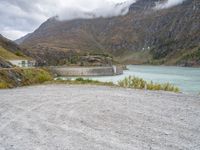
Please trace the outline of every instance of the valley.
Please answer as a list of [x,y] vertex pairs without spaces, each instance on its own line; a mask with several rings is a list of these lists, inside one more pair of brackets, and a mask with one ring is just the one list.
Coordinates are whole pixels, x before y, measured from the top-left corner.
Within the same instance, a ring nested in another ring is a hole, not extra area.
[[0,0],[0,127],[0,150],[126,150],[200,150],[200,13],[200,0],[63,0],[27,0]]
[[120,63],[129,64],[152,64],[159,65],[163,64],[168,65],[195,66],[200,66],[200,58],[198,54],[200,49],[200,15],[200,2],[197,0],[186,0],[181,4],[170,8],[155,10],[154,8],[156,2],[160,2],[162,0],[140,0],[130,6],[129,11],[126,15],[107,18],[79,19],[69,20],[61,20],[57,17],[52,17],[42,24],[38,29],[19,40],[20,46],[26,49],[24,53],[38,60],[41,64],[46,65],[59,64],[61,60],[65,60],[68,56],[81,56],[88,53],[95,54],[105,54],[113,56],[114,59]]

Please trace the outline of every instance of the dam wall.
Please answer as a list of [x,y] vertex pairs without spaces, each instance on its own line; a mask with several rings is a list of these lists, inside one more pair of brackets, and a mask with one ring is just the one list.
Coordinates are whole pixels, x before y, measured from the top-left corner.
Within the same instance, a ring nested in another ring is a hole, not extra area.
[[50,67],[50,70],[55,74],[58,76],[111,76],[123,74],[123,68],[118,66],[104,67],[68,67],[62,66],[64,67]]

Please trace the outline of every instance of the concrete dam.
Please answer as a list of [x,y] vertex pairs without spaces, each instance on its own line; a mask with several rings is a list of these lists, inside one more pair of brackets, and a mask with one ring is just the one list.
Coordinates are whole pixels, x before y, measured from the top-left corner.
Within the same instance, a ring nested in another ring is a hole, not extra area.
[[60,76],[111,76],[123,74],[123,68],[119,66],[100,67],[71,67],[63,66],[61,67],[50,67],[50,69],[55,75]]

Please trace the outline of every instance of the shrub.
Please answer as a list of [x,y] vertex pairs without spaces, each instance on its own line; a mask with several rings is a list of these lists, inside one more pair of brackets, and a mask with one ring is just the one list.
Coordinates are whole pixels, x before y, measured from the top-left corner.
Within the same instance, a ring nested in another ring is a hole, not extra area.
[[22,52],[18,51],[14,53],[16,54],[14,55],[20,56],[24,56],[24,54]]
[[131,88],[139,89],[156,90],[170,91],[174,92],[180,92],[180,89],[177,87],[169,83],[160,84],[151,82],[148,82],[140,78],[136,77],[129,76],[122,80],[118,82],[118,84],[120,87]]
[[41,70],[36,77],[36,81],[39,81],[37,82],[42,83],[46,81],[51,81],[52,80],[52,76],[47,72],[43,70]]
[[85,80],[82,78],[76,78],[75,81],[80,81],[81,82]]
[[22,71],[24,72],[23,73],[25,78],[25,84],[24,82],[25,86],[27,84],[33,83],[35,84],[40,83],[44,83],[45,81],[49,81],[53,80],[52,76],[46,71],[41,69],[26,69]]
[[144,89],[146,84],[146,80],[145,82],[144,80],[140,78],[134,77],[128,76],[130,77],[127,77],[123,80],[118,82],[118,83],[121,87],[132,88],[140,89]]

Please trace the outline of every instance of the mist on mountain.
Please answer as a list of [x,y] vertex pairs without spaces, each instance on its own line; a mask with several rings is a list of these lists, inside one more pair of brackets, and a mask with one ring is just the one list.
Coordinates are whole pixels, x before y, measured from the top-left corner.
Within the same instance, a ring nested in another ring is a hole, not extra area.
[[103,18],[123,15],[127,14],[131,5],[137,1],[142,1],[142,3],[156,2],[161,1],[167,1],[163,3],[156,3],[156,9],[161,9],[171,7],[182,3],[184,0],[75,0],[77,1],[71,0],[42,0],[44,1],[36,0],[29,0],[31,1],[23,0],[1,0],[0,5],[0,18],[1,16],[0,28],[1,34],[13,40],[21,37],[28,33],[33,32],[41,23],[50,18],[54,16],[59,16],[59,20],[71,20],[79,18],[89,19],[103,17]]
[[155,9],[164,9],[172,7],[180,4],[184,2],[186,0],[167,0],[163,2],[160,2],[156,3],[156,5]]

